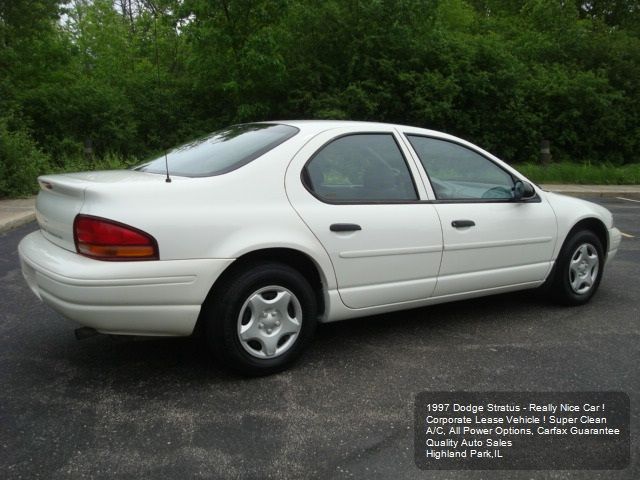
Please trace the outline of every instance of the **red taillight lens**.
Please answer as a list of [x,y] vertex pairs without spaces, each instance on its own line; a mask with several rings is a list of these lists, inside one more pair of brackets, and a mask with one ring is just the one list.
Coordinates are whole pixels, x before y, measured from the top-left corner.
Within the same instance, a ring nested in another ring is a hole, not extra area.
[[74,222],[74,238],[77,252],[88,257],[103,260],[157,260],[159,256],[156,240],[148,234],[132,227],[113,221],[98,217],[83,215],[77,215]]

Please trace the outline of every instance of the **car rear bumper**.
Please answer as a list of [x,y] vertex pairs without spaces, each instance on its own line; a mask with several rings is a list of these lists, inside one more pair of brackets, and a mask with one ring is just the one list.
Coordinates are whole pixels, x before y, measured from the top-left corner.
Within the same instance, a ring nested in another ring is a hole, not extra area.
[[164,261],[110,262],[90,259],[64,249],[49,241],[38,231],[27,236],[20,242],[19,249],[23,275],[35,295],[62,315],[81,324],[95,329],[101,333],[170,336],[185,336],[191,334],[195,326],[202,304],[215,280],[234,259],[197,259]]
[[608,230],[609,241],[608,244],[609,246],[607,254],[607,262],[613,259],[617,253],[621,240],[621,232],[616,228],[614,227]]

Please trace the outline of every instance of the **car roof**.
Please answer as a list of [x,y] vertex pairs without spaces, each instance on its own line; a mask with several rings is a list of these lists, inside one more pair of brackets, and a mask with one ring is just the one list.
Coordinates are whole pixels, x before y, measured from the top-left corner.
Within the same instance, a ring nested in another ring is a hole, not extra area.
[[355,127],[365,129],[372,126],[394,128],[404,131],[418,131],[426,133],[442,135],[443,132],[399,124],[395,124],[378,122],[373,122],[349,120],[316,120],[310,119],[308,120],[284,120],[270,121],[265,123],[275,123],[284,124],[296,127],[303,131],[322,131],[335,128]]
[[406,134],[415,134],[434,137],[449,140],[473,147],[478,148],[465,140],[443,132],[414,126],[377,122],[358,121],[348,120],[281,120],[277,121],[269,121],[263,123],[275,123],[289,125],[298,128],[302,132],[308,134],[317,134],[331,129],[342,128],[351,128],[358,129],[364,132],[374,126],[378,128],[383,127],[394,129]]

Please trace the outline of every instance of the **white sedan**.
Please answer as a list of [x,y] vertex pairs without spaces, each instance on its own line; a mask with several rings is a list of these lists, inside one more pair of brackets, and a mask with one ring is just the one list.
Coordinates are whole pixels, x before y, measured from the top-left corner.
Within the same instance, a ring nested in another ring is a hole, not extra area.
[[290,365],[310,342],[317,322],[327,322],[542,286],[557,300],[570,305],[585,304],[596,292],[606,263],[616,254],[621,239],[608,210],[593,203],[543,191],[505,163],[475,145],[444,133],[407,126],[360,122],[288,121],[236,125],[188,143],[134,169],[41,176],[36,215],[40,229],[22,239],[19,249],[24,277],[35,294],[62,315],[100,333],[169,336],[185,336],[201,331],[215,356],[236,370],[253,375],[273,373]]

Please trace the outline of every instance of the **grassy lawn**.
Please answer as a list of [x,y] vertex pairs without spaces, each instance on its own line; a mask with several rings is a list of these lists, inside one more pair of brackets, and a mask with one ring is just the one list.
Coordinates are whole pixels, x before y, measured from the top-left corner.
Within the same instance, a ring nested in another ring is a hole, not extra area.
[[546,166],[530,163],[514,165],[515,168],[536,183],[567,184],[598,184],[605,185],[640,184],[640,163],[617,166],[606,164],[572,163],[567,162],[553,163]]
[[[516,169],[534,182],[540,184],[572,184],[595,185],[640,185],[640,163],[636,163],[619,166],[608,164],[598,164],[563,162],[552,163],[546,166],[536,163],[530,163],[512,164]],[[118,155],[107,155],[103,157],[88,160],[81,157],[65,158],[64,166],[58,165],[50,165],[43,173],[57,173],[116,169],[127,168],[138,164],[142,161],[131,156],[126,158]],[[17,192],[4,192],[0,190],[0,199],[24,197],[37,192],[38,187],[34,177],[29,179],[28,186]]]
[[[610,164],[599,164],[564,162],[556,162],[546,166],[536,163],[513,164],[515,168],[536,183],[567,184],[612,185],[621,185],[640,184],[640,163],[635,163],[618,166]],[[143,160],[132,157],[125,157],[115,154],[110,154],[103,157],[90,160],[86,160],[80,157],[74,158],[65,158],[64,167],[53,167],[50,173],[56,173],[95,170],[104,170],[126,168],[142,163]]]

